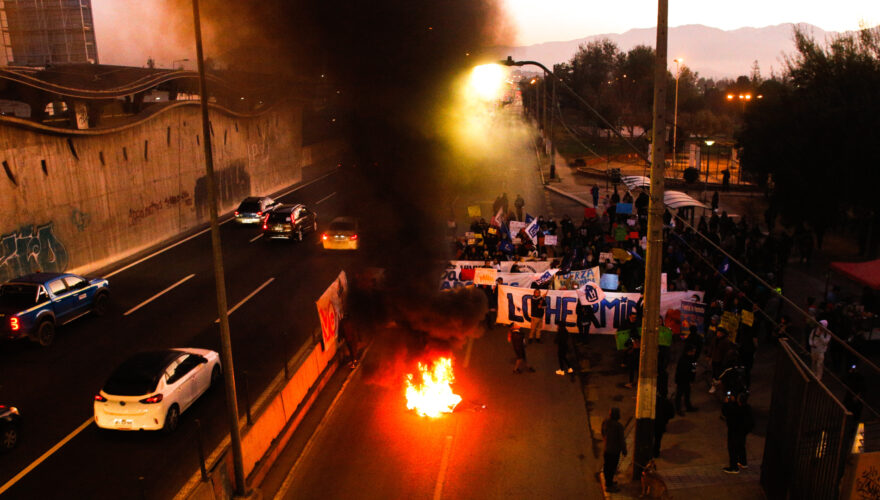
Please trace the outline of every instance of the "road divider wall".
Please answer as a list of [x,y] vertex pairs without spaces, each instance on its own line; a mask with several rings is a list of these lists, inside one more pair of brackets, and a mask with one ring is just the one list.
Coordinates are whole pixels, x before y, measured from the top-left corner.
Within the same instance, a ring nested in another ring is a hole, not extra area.
[[[130,127],[87,135],[42,132],[0,123],[0,212],[0,282],[37,270],[91,272],[205,225],[209,218],[202,130],[198,106],[181,106],[150,117]],[[245,196],[269,194],[333,170],[343,156],[344,144],[335,140],[302,146],[303,109],[301,104],[279,104],[256,116],[235,116],[214,108],[210,114],[219,209],[221,213],[232,211]]]

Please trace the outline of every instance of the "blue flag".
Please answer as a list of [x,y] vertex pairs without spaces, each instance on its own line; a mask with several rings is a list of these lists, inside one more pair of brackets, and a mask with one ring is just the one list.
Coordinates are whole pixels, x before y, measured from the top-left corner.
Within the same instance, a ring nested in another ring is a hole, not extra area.
[[502,253],[507,254],[512,254],[515,252],[515,248],[513,244],[510,240],[506,239],[501,241],[499,245],[499,249]]
[[728,272],[730,267],[730,263],[729,258],[725,256],[725,257],[719,266],[719,270],[722,274],[726,274],[726,272]]

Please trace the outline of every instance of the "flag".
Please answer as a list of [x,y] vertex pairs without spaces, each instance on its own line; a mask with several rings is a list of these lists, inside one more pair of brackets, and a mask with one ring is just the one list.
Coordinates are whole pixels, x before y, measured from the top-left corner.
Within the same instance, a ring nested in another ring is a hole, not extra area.
[[593,282],[587,282],[585,285],[577,290],[579,302],[583,305],[592,305],[601,302],[605,296],[605,292]]
[[543,273],[537,278],[535,279],[534,284],[539,287],[544,286],[551,281],[553,277],[560,269],[549,269]]
[[501,241],[499,245],[499,249],[502,253],[507,254],[512,254],[515,252],[515,248],[513,244],[510,240],[506,239]]
[[726,274],[726,272],[728,272],[730,267],[730,263],[729,258],[725,256],[725,257],[719,266],[719,270],[722,274]]
[[527,225],[524,230],[533,243],[537,244],[539,228],[537,219],[527,215],[526,220],[529,221]]
[[503,225],[504,221],[504,213],[503,208],[500,208],[496,214],[491,220],[490,224],[493,226],[497,227],[501,227]]
[[500,236],[502,240],[509,240],[511,236],[510,233],[509,228],[507,223],[506,222],[501,224],[499,228]]

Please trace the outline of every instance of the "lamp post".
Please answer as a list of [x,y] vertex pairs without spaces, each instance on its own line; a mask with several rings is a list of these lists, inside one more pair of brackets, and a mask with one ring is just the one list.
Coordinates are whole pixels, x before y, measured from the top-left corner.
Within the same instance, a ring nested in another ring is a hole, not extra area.
[[223,370],[228,421],[230,428],[230,444],[232,452],[235,484],[235,493],[239,496],[244,496],[246,491],[242,448],[237,405],[237,398],[235,384],[223,263],[217,209],[217,191],[214,173],[211,128],[209,119],[208,96],[203,51],[198,0],[192,0],[197,62],[198,66],[201,116],[210,221],[212,250],[216,297],[219,317],[221,349],[221,359]]
[[673,135],[673,141],[672,145],[673,153],[673,171],[675,171],[677,160],[677,115],[678,99],[679,79],[681,71],[680,64],[684,62],[684,58],[677,58],[673,60],[676,64],[675,91],[674,106]]
[[173,60],[172,63],[172,70],[179,69],[183,70],[183,65],[179,68],[176,67],[176,63],[181,62],[187,62],[190,60],[187,58],[182,58],[184,59]]

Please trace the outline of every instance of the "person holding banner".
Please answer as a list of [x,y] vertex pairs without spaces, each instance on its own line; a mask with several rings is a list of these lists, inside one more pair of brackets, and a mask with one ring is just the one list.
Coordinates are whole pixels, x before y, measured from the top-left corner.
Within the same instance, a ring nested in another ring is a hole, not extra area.
[[528,340],[529,343],[536,342],[541,344],[541,333],[544,321],[547,291],[542,294],[539,289],[535,289],[530,301],[530,310],[529,312],[531,316],[530,328]]

